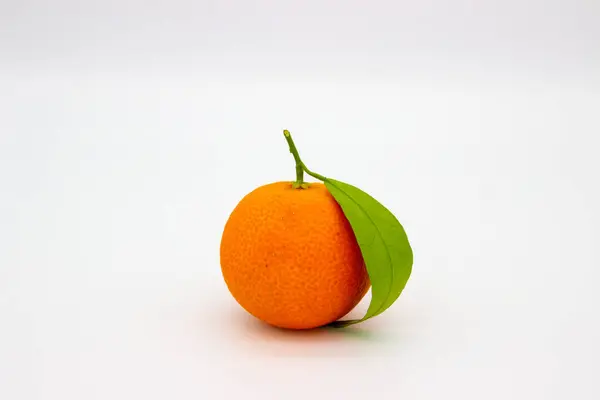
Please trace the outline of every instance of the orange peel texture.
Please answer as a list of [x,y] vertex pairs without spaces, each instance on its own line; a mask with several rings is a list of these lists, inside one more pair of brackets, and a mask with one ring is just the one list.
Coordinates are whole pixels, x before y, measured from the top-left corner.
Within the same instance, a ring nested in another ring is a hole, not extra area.
[[276,182],[259,187],[244,197],[235,208],[226,223],[223,233],[220,248],[221,270],[228,289],[239,304],[248,312],[262,321],[281,328],[296,329],[309,329],[325,325],[341,318],[350,312],[365,295],[370,287],[370,283],[361,252],[351,227],[338,204],[322,183],[311,183],[308,189],[294,189],[291,182]]

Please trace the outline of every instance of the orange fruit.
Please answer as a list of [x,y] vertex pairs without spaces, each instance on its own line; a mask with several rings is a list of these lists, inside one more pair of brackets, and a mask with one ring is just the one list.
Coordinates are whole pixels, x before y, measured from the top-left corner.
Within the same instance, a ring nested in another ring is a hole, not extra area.
[[291,182],[276,182],[259,187],[244,197],[235,208],[226,222],[221,241],[220,250],[221,270],[228,289],[239,304],[248,312],[260,320],[277,327],[293,329],[307,329],[322,326],[342,318],[358,304],[371,286],[361,252],[351,227],[340,207],[322,183],[311,183],[307,189],[294,189]]

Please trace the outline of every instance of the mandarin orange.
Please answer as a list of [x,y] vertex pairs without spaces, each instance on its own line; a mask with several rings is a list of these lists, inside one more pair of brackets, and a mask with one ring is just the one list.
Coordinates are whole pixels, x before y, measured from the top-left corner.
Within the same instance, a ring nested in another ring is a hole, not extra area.
[[370,287],[370,282],[361,252],[352,229],[341,208],[322,183],[311,183],[307,189],[294,189],[291,182],[276,182],[259,187],[245,196],[235,208],[226,222],[220,245],[221,270],[228,289],[241,307],[260,320],[277,327],[293,329],[308,329],[322,326],[337,320],[351,311],[365,295]]

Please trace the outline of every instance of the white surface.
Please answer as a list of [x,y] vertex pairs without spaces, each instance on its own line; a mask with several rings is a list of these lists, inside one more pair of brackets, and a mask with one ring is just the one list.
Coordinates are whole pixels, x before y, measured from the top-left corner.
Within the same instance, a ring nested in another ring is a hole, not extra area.
[[[425,2],[417,4],[308,1],[296,6],[267,2],[122,2],[0,2],[0,398],[13,400],[254,398],[261,399],[339,398],[466,399],[600,399],[600,353],[599,272],[598,107],[600,103],[598,2]],[[394,211],[406,229],[416,255],[412,278],[400,300],[384,314],[358,327],[338,332],[285,333],[265,327],[242,312],[227,291],[220,274],[218,252],[221,230],[229,213],[242,196],[260,184],[294,177],[293,163],[280,130],[289,128],[310,169],[360,186]]]

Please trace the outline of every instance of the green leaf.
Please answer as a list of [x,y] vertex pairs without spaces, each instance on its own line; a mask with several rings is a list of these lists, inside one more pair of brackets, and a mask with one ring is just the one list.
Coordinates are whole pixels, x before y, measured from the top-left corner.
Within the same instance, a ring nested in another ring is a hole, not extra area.
[[404,288],[411,274],[413,261],[413,253],[404,229],[398,220],[391,212],[375,199],[361,190],[349,184],[332,179],[326,178],[324,183],[329,191],[341,207],[353,230],[363,256],[371,283],[372,298],[368,310],[363,318],[356,320],[336,321],[330,326],[343,327],[367,320],[382,313],[397,300]]

